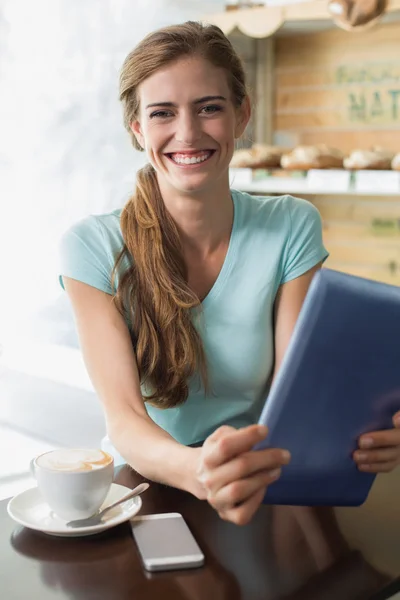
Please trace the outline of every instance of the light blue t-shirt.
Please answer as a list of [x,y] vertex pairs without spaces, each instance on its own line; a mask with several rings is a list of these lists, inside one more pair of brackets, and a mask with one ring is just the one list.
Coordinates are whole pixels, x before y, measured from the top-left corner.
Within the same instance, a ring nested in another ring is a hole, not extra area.
[[[272,197],[257,197],[231,190],[234,207],[234,220],[228,252],[216,282],[202,304],[202,316],[194,321],[201,335],[206,353],[211,393],[207,397],[196,376],[189,383],[189,397],[182,406],[161,410],[146,403],[147,412],[154,421],[181,443],[187,445],[202,441],[223,423],[237,428],[257,422],[268,393],[268,382],[273,366],[274,355],[273,324],[273,305],[279,286],[303,274],[329,255],[323,246],[321,219],[317,210],[310,202],[290,196]],[[110,279],[115,260],[123,246],[120,224],[121,208],[107,214],[90,216],[77,223],[64,234],[60,246],[61,271],[60,280],[62,286],[62,275],[84,282],[109,294],[113,294]]]

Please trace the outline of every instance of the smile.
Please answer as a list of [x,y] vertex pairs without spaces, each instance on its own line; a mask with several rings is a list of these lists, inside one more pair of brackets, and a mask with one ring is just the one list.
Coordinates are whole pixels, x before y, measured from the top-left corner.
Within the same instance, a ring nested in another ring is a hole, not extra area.
[[167,153],[166,156],[175,164],[186,167],[189,166],[196,166],[205,162],[210,159],[215,152],[215,150],[203,150],[198,152],[184,153]]

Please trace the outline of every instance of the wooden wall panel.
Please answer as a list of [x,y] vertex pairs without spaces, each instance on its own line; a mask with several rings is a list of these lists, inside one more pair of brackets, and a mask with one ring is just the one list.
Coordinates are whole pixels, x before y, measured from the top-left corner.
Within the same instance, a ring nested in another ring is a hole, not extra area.
[[317,207],[321,215],[323,223],[323,241],[330,255],[324,266],[348,273],[400,286],[400,198],[366,198],[359,196],[344,197],[326,196],[311,196],[307,198]]
[[400,151],[400,130],[396,127],[390,128],[386,130],[381,129],[377,130],[372,129],[362,130],[341,130],[334,129],[332,130],[324,129],[321,136],[321,129],[317,127],[316,128],[305,131],[300,134],[289,133],[290,139],[293,139],[293,135],[301,144],[312,145],[317,144],[322,142],[332,147],[341,149],[345,152],[350,152],[355,148],[367,149],[377,145],[395,151]]
[[[362,33],[352,34],[337,29],[323,32],[277,37],[274,42],[275,70],[273,119],[274,127],[274,143],[285,146],[324,143],[349,153],[358,148],[367,149],[377,145],[400,153],[400,22],[380,26]],[[308,197],[318,208],[322,216],[324,242],[330,254],[325,266],[344,272],[400,286],[400,197],[387,197],[383,194],[379,197],[355,196],[313,195]]]
[[274,120],[275,142],[282,145],[312,144],[324,142],[348,152],[356,148],[368,148],[374,145],[380,145],[400,152],[400,22],[384,25],[362,33],[352,34],[339,30],[277,38],[275,44],[275,97]]
[[393,219],[400,219],[400,198],[392,197],[385,197],[379,198],[371,197],[353,196],[314,196],[313,201],[326,221],[349,221],[352,225],[357,224],[361,224],[372,227],[374,223],[378,219],[385,221]]

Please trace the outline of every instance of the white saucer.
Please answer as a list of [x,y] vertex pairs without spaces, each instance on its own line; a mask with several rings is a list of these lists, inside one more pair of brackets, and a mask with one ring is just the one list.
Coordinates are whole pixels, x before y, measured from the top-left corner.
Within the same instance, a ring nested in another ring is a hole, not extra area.
[[[97,525],[72,529],[66,526],[66,521],[54,514],[44,500],[36,486],[19,494],[10,500],[7,507],[8,513],[14,520],[25,527],[51,535],[65,537],[76,537],[94,535],[127,521],[138,513],[142,505],[140,496],[135,497],[112,509],[104,517],[104,523]],[[113,483],[102,506],[104,508],[121,498],[129,492],[130,488]]]

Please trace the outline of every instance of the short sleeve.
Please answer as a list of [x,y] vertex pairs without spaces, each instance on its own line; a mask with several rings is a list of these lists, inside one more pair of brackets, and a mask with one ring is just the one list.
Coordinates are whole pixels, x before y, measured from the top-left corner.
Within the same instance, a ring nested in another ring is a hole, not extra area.
[[59,282],[64,290],[63,275],[87,284],[109,294],[113,294],[111,283],[111,273],[112,269],[105,242],[104,236],[101,228],[95,216],[90,216],[78,222],[65,232],[61,238],[59,245]]
[[283,269],[283,273],[281,283],[285,283],[302,275],[321,261],[325,261],[329,254],[323,245],[322,236],[322,222],[321,217],[316,207],[306,200],[287,196],[290,221],[290,232],[286,248]]

